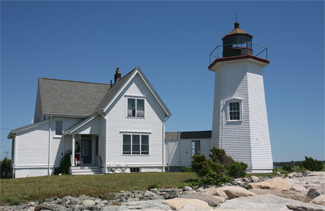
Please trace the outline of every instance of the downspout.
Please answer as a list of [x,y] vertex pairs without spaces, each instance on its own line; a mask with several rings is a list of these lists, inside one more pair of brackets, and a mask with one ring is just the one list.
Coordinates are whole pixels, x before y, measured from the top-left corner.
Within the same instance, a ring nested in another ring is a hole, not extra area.
[[[107,158],[107,148],[106,150],[107,144],[107,133],[106,135],[107,131],[107,120],[103,112],[103,110],[102,110],[98,113],[103,117],[105,124],[105,134],[104,138],[101,139],[104,139],[104,157],[103,161],[101,158],[102,163],[104,163],[103,168],[104,166],[104,171],[102,170],[103,173],[106,174],[108,173]],[[103,137],[102,131],[101,129],[101,134]],[[101,127],[102,129],[102,124]]]
[[52,175],[50,173],[50,160],[51,152],[50,154],[51,150],[50,152],[51,148],[51,129],[52,115],[50,116],[49,125],[49,132],[48,147],[48,175]]
[[165,172],[166,163],[165,158],[165,125],[166,121],[171,117],[169,115],[164,121],[162,125],[162,157],[163,167],[162,172]]

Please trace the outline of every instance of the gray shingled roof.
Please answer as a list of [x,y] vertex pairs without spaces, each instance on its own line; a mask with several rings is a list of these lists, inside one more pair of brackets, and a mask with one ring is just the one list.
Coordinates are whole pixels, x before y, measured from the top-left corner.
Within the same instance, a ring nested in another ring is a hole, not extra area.
[[118,80],[116,82],[105,94],[100,102],[98,103],[95,111],[97,111],[97,112],[103,109],[114,97],[117,93],[123,86],[128,80],[129,78],[132,74],[137,68],[135,68],[127,74],[125,76]]
[[39,85],[41,104],[43,114],[59,115],[82,116],[87,117],[102,110],[115,96],[137,69],[147,81],[148,84],[166,111],[168,115],[172,115],[165,105],[138,66],[136,67],[122,78],[116,81],[115,85],[105,84],[84,82],[42,78],[39,79]]
[[39,78],[39,87],[41,103],[42,110],[44,114],[59,115],[89,116],[95,111],[97,106],[102,100],[104,96],[110,88],[110,84],[106,84],[83,82],[77,81],[63,80],[44,78]]
[[165,135],[165,139],[168,140],[185,139],[198,139],[211,138],[212,131],[188,131],[186,132],[166,132]]

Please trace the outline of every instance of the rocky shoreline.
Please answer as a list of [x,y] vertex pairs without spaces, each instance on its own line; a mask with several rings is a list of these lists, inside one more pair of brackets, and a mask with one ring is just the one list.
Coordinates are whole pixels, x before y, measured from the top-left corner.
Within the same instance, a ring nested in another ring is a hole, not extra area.
[[271,176],[263,178],[254,176],[236,179],[219,187],[214,186],[202,187],[185,187],[181,189],[174,188],[170,189],[153,189],[145,191],[123,191],[114,194],[113,200],[104,200],[99,198],[82,195],[78,197],[66,196],[62,198],[54,197],[50,199],[46,199],[43,203],[31,202],[15,206],[0,206],[0,210],[26,210],[30,211],[49,210],[57,210],[61,211],[68,210],[95,210],[111,211],[134,210],[144,210],[148,211],[163,210],[197,211],[206,210],[226,210],[241,211],[252,210],[260,211],[277,210],[282,211],[286,210],[309,211],[325,211],[325,172],[305,172],[303,173],[291,173],[286,177],[280,174],[275,177]]

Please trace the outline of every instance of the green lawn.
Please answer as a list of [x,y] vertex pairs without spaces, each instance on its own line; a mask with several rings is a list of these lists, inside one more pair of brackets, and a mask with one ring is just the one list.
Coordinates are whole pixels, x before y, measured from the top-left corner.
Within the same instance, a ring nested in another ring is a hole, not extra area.
[[140,173],[120,174],[98,175],[76,176],[67,175],[61,176],[52,176],[36,177],[16,179],[0,179],[0,205],[11,204],[18,204],[22,202],[35,201],[35,200],[42,201],[47,198],[50,198],[55,196],[61,198],[66,195],[75,196],[79,196],[84,193],[88,196],[94,196],[109,199],[112,192],[118,192],[122,190],[128,191],[135,190],[145,190],[150,186],[157,186],[163,188],[170,188],[174,187],[179,188],[184,186],[197,179],[195,172],[168,172],[164,173]]

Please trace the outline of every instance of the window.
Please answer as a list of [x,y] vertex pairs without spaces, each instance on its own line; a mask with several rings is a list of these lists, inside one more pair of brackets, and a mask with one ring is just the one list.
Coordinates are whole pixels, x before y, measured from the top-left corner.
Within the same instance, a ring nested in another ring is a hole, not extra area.
[[229,118],[230,122],[232,120],[240,120],[240,103],[238,102],[230,102],[229,105]]
[[63,122],[61,121],[56,121],[55,126],[55,135],[62,135],[63,127]]
[[139,154],[149,154],[149,135],[128,134],[123,134],[123,154],[130,154],[134,155]]
[[193,140],[192,143],[192,156],[195,155],[200,155],[201,153],[200,144],[200,140]]
[[140,168],[136,167],[131,167],[130,170],[131,173],[136,172],[140,172]]
[[128,98],[128,117],[144,117],[144,99],[138,99]]

